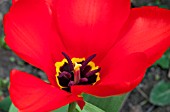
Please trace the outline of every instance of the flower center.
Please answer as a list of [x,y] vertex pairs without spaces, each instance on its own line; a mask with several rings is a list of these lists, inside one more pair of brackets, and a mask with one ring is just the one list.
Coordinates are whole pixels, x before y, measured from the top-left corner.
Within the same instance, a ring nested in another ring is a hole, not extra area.
[[56,79],[57,83],[61,89],[65,90],[71,93],[70,86],[77,85],[93,85],[98,81],[100,80],[99,74],[100,68],[97,66],[95,66],[95,63],[91,61],[96,55],[97,54],[94,54],[87,58],[88,59],[82,58],[74,58],[70,59],[70,57],[66,54],[63,51],[62,53],[65,58],[60,62],[56,62],[55,64],[56,68]]

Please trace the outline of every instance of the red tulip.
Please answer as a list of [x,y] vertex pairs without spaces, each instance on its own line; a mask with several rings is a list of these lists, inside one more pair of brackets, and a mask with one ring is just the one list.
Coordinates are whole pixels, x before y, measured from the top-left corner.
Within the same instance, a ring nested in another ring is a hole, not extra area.
[[152,7],[130,8],[130,0],[14,0],[9,12],[5,15],[4,22],[4,28],[6,36],[5,41],[14,52],[24,60],[42,70],[47,74],[50,84],[43,81],[27,73],[16,70],[13,70],[10,75],[10,97],[14,104],[20,111],[33,112],[49,111],[60,107],[72,102],[78,102],[80,106],[83,106],[83,100],[81,97],[81,93],[86,93],[101,97],[122,94],[130,91],[136,87],[141,81],[147,68],[157,60],[163,54],[170,44],[170,11],[165,9],[161,9],[157,7]]

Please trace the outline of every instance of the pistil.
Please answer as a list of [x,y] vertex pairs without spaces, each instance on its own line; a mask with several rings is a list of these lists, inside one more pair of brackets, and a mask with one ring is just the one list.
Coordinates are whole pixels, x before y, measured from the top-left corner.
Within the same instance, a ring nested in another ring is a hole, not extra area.
[[75,63],[74,70],[74,83],[77,84],[79,83],[80,79],[80,67],[83,65]]

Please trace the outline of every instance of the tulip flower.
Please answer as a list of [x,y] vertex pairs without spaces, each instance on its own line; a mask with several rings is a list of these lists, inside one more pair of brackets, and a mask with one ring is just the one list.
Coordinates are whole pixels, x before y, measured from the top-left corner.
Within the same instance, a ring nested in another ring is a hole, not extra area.
[[14,52],[25,61],[38,68],[44,71],[48,77],[49,83],[46,82],[30,74],[17,70],[12,70],[10,74],[10,86],[9,90],[11,99],[15,106],[22,112],[44,112],[56,109],[76,101],[82,108],[84,104],[82,96],[82,93],[90,94],[99,97],[104,97],[123,94],[133,90],[141,81],[144,76],[146,69],[158,59],[159,59],[169,46],[170,44],[170,11],[168,10],[152,6],[136,8],[130,8],[130,0],[13,0],[11,8],[4,18],[5,41]]

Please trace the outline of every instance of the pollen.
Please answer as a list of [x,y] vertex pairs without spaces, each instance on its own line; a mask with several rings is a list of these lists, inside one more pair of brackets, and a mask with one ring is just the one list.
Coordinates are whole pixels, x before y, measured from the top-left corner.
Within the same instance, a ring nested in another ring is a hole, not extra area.
[[95,63],[91,60],[96,56],[95,54],[87,58],[88,59],[82,58],[74,58],[70,59],[70,57],[66,54],[63,51],[62,53],[64,57],[64,58],[61,62],[57,62],[55,63],[56,71],[56,81],[60,89],[67,90],[65,91],[71,92],[70,89],[71,86],[78,85],[93,85],[100,80],[100,73],[99,73],[101,68],[100,67],[95,65]]

